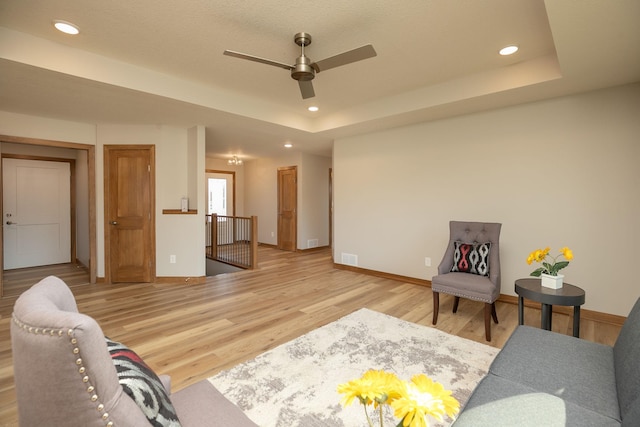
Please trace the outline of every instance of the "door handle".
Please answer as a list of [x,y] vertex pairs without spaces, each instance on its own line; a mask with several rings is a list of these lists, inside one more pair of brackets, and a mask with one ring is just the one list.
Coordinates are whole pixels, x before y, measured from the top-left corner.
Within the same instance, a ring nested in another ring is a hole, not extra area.
[[110,224],[112,225],[116,225],[119,223],[116,221],[111,221]]
[[7,221],[6,224],[9,225],[17,225],[17,223],[11,221]]

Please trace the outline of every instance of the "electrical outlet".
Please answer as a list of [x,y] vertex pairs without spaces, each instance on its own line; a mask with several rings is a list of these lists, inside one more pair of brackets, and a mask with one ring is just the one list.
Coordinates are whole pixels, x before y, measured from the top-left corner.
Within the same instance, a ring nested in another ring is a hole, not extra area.
[[169,261],[171,264],[175,264],[176,262],[176,255],[170,255],[170,257]]
[[431,258],[429,257],[425,257],[425,266],[427,267],[431,267]]

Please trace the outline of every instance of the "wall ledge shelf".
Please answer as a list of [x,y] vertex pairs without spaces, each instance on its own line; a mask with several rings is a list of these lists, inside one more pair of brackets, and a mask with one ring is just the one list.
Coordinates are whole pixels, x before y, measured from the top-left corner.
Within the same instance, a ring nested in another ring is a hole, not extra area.
[[176,215],[194,215],[198,213],[198,211],[193,209],[191,209],[186,212],[184,212],[180,209],[163,209],[161,214],[169,215],[167,214]]

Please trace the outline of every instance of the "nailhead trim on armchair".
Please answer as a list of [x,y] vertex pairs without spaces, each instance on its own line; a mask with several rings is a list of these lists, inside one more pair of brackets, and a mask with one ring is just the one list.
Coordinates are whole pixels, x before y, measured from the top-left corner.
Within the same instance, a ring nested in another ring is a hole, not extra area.
[[86,384],[87,395],[90,401],[96,405],[97,412],[101,414],[102,421],[105,421],[105,427],[113,427],[113,422],[109,420],[109,413],[104,412],[105,405],[99,399],[95,392],[95,388],[92,384],[82,360],[80,348],[79,349],[77,338],[75,337],[73,329],[63,330],[51,328],[42,328],[29,325],[19,320],[14,313],[12,317],[14,323],[20,328],[26,332],[32,334],[58,338],[62,338],[66,336],[69,340],[71,350],[76,358],[75,363],[82,382]]

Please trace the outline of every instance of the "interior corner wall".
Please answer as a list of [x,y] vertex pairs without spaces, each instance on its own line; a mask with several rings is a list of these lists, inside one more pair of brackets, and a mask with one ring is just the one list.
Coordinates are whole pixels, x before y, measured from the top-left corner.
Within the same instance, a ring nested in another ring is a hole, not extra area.
[[[514,295],[514,281],[529,274],[537,267],[527,265],[526,258],[532,250],[549,246],[556,254],[561,246],[570,246],[576,257],[564,271],[566,282],[582,287],[586,292],[585,309],[625,316],[640,295],[634,268],[640,232],[640,119],[640,83],[622,86],[336,140],[334,144],[334,260],[340,263],[342,254],[358,255],[358,267],[428,280],[435,274],[448,240],[448,221],[455,220],[499,222],[503,224],[501,238],[502,294]],[[432,267],[425,267],[425,257],[432,258]]]
[[76,172],[76,258],[83,266],[88,267],[91,265],[90,247],[90,215],[89,182],[88,155],[87,150],[76,150],[76,163],[75,161]]
[[[205,193],[203,188],[204,184],[204,170],[205,156],[204,149],[200,155],[199,150],[205,141],[205,130],[204,126],[195,126],[187,130],[187,150],[186,155],[187,167],[187,187],[185,196],[189,201],[189,209],[197,209],[199,213],[203,210],[198,207],[202,201],[202,207],[205,207],[203,199]],[[202,161],[202,165],[198,164]]]
[[329,174],[331,166],[331,158],[302,153],[301,158],[301,165],[298,182],[299,190],[299,196],[298,203],[299,207],[298,224],[298,249],[304,249],[327,246],[329,245]]

